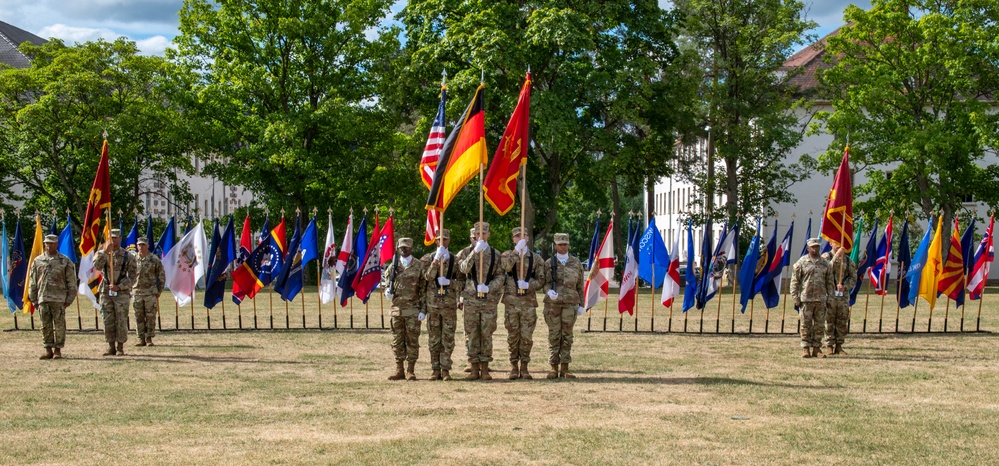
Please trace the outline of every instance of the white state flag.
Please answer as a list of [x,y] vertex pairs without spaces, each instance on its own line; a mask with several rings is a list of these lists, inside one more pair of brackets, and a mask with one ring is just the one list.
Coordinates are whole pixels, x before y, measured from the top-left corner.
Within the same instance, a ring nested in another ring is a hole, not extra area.
[[321,303],[326,304],[335,299],[336,282],[335,271],[336,253],[335,236],[331,216],[328,221],[328,228],[325,243],[324,253],[321,260],[321,276],[319,294],[320,292]]
[[595,255],[594,262],[591,266],[587,280],[584,286],[584,308],[589,309],[596,305],[601,298],[607,298],[609,291],[609,283],[613,278],[614,268],[613,231],[613,220],[609,226],[600,247]]
[[178,305],[182,307],[192,302],[196,284],[206,273],[207,266],[206,262],[208,246],[202,222],[200,222],[190,231],[171,249],[163,260],[163,264],[167,283]]
[[94,252],[93,251],[81,257],[78,272],[79,285],[78,288],[78,294],[87,297],[91,302],[96,310],[100,308],[96,295],[94,291],[102,274],[94,268]]
[[679,233],[674,239],[670,249],[666,252],[670,256],[670,260],[666,275],[663,282],[661,297],[661,304],[666,307],[671,307],[674,298],[680,294],[679,275],[679,260],[680,256],[679,243]]

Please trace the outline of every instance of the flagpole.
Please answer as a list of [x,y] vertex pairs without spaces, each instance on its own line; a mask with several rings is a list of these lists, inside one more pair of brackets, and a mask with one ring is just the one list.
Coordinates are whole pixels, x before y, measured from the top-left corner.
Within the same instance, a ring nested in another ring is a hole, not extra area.
[[913,313],[912,322],[911,333],[915,333],[916,315],[918,308],[918,294],[917,296],[913,303],[914,308]]
[[[733,294],[732,313],[731,324],[732,328],[731,333],[734,334],[735,332],[735,319],[736,303],[738,300],[737,286],[738,284],[739,257],[737,252],[736,257],[735,272],[733,282]],[[720,329],[720,322],[718,326]]]
[[[976,328],[976,332],[980,332],[980,325],[982,305],[982,301],[984,300],[985,292],[985,282],[988,281],[983,278],[983,282],[982,293],[979,298],[978,314]],[[984,275],[983,273],[983,277],[985,277]]]
[[[717,313],[716,320],[716,333],[718,333],[720,329],[720,314],[722,305],[721,300],[722,302],[722,296],[723,295],[719,294],[718,299]],[[726,263],[725,269],[726,271],[728,267]]]
[[[879,327],[878,333],[883,333],[883,317],[885,297],[886,293],[880,295],[881,297],[880,309],[879,324],[878,329]],[[885,282],[885,286],[887,286],[888,278],[886,275]]]
[[[866,328],[868,316],[869,301],[871,289],[871,285],[870,280],[868,280],[867,291],[865,298],[865,303],[864,316],[862,324],[862,333],[866,333]],[[871,258],[868,258],[868,262],[870,262]]]
[[[325,256],[325,244],[323,254],[317,261],[317,295],[318,317],[318,326],[321,331],[322,329],[322,298],[321,294],[322,284],[322,271],[325,261],[327,260]],[[332,225],[331,212],[331,208],[328,207],[328,225]],[[317,210],[315,207],[314,212]],[[303,298],[303,304],[304,302],[304,296]]]
[[[945,322],[943,328],[943,332],[946,333],[948,328],[949,311],[951,299],[948,296],[946,300],[945,317]],[[963,268],[963,263],[962,266]]]

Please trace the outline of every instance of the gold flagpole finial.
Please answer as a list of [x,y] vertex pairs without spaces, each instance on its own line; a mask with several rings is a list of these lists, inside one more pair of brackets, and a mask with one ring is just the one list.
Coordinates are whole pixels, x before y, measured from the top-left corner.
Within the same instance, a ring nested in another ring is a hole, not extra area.
[[596,218],[599,219],[602,214],[601,210],[599,208],[596,212]]
[[330,215],[331,217],[332,212],[332,208],[330,207],[328,207],[327,210],[328,215]]
[[313,216],[315,216],[317,214],[318,210],[318,208],[314,206],[312,209]]
[[391,207],[389,209],[389,213],[390,217],[394,215],[395,209]]
[[296,215],[300,215],[301,211],[299,207],[296,206],[295,213],[296,211]]
[[364,214],[367,214],[368,212],[368,208],[365,206],[362,211],[363,211]]
[[20,208],[15,208],[14,211],[16,216],[19,217],[21,216],[22,209]]
[[106,141],[108,137],[108,133],[106,128],[104,128],[103,131],[102,135],[104,140]]

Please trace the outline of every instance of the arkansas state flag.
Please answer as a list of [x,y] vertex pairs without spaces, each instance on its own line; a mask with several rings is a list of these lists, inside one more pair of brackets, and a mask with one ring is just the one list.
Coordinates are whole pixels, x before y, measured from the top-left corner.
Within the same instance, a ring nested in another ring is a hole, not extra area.
[[512,209],[515,203],[517,186],[517,179],[522,165],[526,164],[526,158],[529,141],[529,122],[531,77],[528,72],[520,93],[517,105],[508,123],[483,183],[484,197],[500,216],[505,215]]
[[971,268],[971,272],[969,275],[967,288],[970,299],[974,300],[981,299],[985,284],[988,278],[990,265],[994,260],[993,236],[994,216],[991,216],[989,226],[975,253]]
[[824,212],[820,235],[828,241],[837,243],[843,246],[847,251],[851,251],[853,246],[853,233],[852,190],[850,172],[848,159],[849,155],[849,146],[846,146],[840,166],[837,170]]
[[633,221],[629,218],[625,259],[621,283],[619,289],[618,309],[620,313],[627,312],[632,315],[637,299],[638,258],[637,260],[638,242],[637,228],[633,228]]
[[103,209],[111,207],[110,189],[110,182],[108,156],[108,143],[105,138],[102,147],[102,152],[93,184],[90,192],[82,226],[80,250],[82,256],[94,250],[98,243],[98,235],[100,231],[100,220]]
[[599,302],[600,298],[607,298],[609,289],[609,283],[613,278],[614,268],[615,264],[614,260],[613,241],[613,219],[612,219],[602,242],[590,267],[590,272],[584,287],[585,304],[584,305],[585,309],[590,309]]
[[[379,284],[382,276],[383,264],[390,261],[394,253],[394,247],[390,242],[394,242],[393,219],[391,215],[379,232],[377,228],[373,232],[371,244],[367,252],[367,256],[361,268],[354,281],[353,287],[357,297],[366,303],[371,293]],[[385,257],[388,261],[382,262]]]

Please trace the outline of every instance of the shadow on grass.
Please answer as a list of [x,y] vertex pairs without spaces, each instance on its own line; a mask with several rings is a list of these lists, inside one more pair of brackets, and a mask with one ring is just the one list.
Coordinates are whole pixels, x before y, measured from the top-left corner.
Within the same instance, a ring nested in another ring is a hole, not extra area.
[[166,355],[144,354],[126,353],[126,356],[104,357],[73,357],[70,359],[88,361],[99,361],[116,362],[120,361],[137,362],[154,362],[177,363],[203,362],[208,363],[238,363],[295,365],[306,364],[298,361],[270,360],[266,360],[255,358],[227,357],[215,357],[196,355]]
[[[811,385],[776,383],[721,377],[675,377],[677,378],[651,376],[647,377],[597,377],[582,376],[570,382],[577,383],[586,383],[603,384],[618,383],[641,384],[680,385],[697,385],[710,386],[714,385],[735,386],[746,386],[806,389],[843,389],[841,385]],[[565,378],[558,381],[565,381]]]

